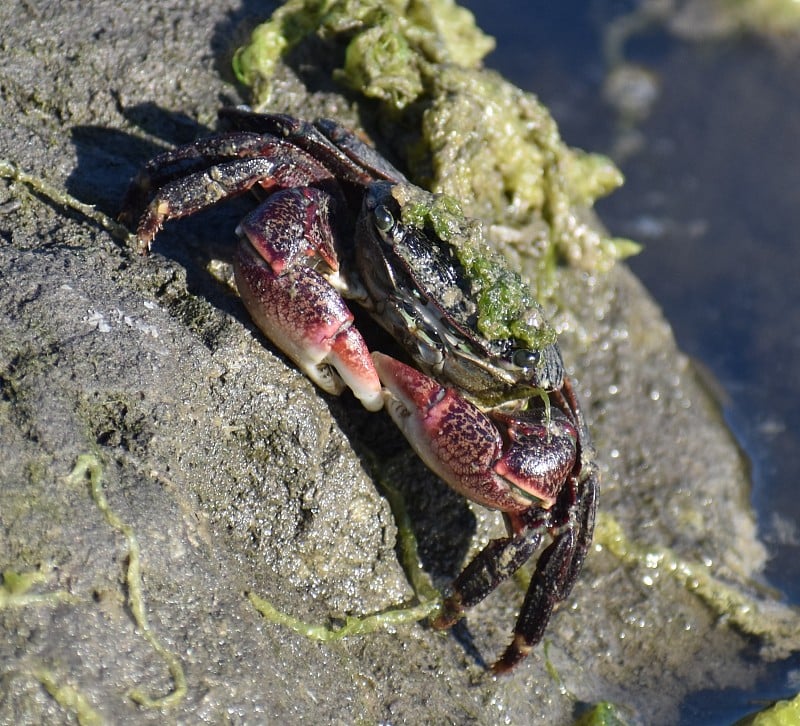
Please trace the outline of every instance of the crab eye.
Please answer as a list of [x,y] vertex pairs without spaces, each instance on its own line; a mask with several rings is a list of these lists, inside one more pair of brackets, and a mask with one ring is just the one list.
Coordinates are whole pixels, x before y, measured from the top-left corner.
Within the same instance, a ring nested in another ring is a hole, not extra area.
[[387,207],[383,205],[378,205],[374,210],[373,214],[374,218],[374,222],[378,230],[383,233],[386,233],[390,231],[394,225],[395,221],[393,216]]
[[512,363],[518,367],[528,369],[536,366],[540,359],[540,354],[538,351],[525,349],[516,349],[512,356]]

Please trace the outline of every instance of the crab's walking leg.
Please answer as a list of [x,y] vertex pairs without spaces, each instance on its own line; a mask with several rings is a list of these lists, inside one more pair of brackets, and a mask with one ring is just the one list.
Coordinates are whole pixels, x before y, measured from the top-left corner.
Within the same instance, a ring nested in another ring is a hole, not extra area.
[[437,630],[452,627],[463,615],[465,610],[475,605],[486,597],[527,562],[539,546],[542,535],[542,529],[529,529],[517,535],[493,540],[475,557],[451,585],[450,594],[445,598],[440,612],[431,624]]
[[360,139],[352,132],[329,119],[318,119],[313,123],[286,115],[257,113],[240,107],[226,107],[219,111],[220,119],[236,128],[285,139],[315,158],[324,158],[328,166],[335,171],[336,177],[361,185],[366,185],[378,178],[399,182],[407,181],[404,175],[395,168],[371,146]]
[[130,184],[123,201],[119,219],[127,224],[137,220],[153,193],[167,183],[218,164],[241,158],[273,156],[281,142],[275,138],[247,132],[232,132],[198,140],[163,152],[147,162]]
[[[541,640],[555,605],[567,598],[579,576],[593,536],[599,488],[599,483],[591,439],[570,380],[566,378],[561,389],[550,393],[551,403],[560,411],[567,412],[578,433],[575,464],[550,512],[551,520],[548,528],[553,540],[540,556],[514,629],[514,639],[501,657],[492,667],[494,673],[510,672]],[[517,518],[516,527],[525,526],[526,519],[536,528],[539,517],[532,509]]]
[[243,301],[254,321],[269,339],[286,353],[307,376],[324,390],[337,395],[347,385],[369,410],[379,410],[383,404],[380,383],[365,342],[353,324],[353,316],[336,288],[343,286],[338,276],[338,261],[331,241],[332,237],[328,217],[329,195],[312,188],[288,189],[274,194],[244,219],[237,230],[243,238],[234,261],[236,283]]
[[138,219],[139,252],[146,253],[153,239],[166,221],[190,215],[228,198],[242,194],[255,187],[283,189],[315,184],[333,193],[339,193],[338,186],[330,171],[312,157],[281,139],[244,132],[239,132],[192,143],[164,153],[151,161],[133,181],[126,195],[120,215],[121,222]]
[[598,484],[596,475],[593,469],[577,486],[574,479],[568,483],[567,500],[567,521],[560,530],[554,528],[555,532],[553,541],[540,556],[515,626],[513,640],[501,657],[492,665],[492,672],[505,673],[513,668],[541,641],[555,605],[568,597],[580,573],[584,559],[592,538],[597,500]]

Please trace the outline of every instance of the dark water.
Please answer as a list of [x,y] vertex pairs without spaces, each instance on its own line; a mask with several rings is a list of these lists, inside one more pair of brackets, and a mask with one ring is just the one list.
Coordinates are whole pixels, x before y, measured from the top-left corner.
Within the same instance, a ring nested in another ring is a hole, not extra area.
[[[753,500],[761,535],[771,552],[765,578],[791,602],[800,605],[800,499],[797,495],[800,472],[800,331],[800,33],[794,47],[780,47],[752,36],[692,42],[675,38],[662,28],[652,27],[626,44],[626,58],[650,69],[658,80],[660,93],[649,117],[635,126],[644,137],[640,150],[619,162],[628,182],[597,207],[612,233],[644,242],[645,251],[629,263],[664,309],[682,349],[705,367],[721,386],[726,419],[753,466]],[[620,137],[620,121],[601,94],[607,68],[602,55],[602,35],[608,21],[631,6],[626,2],[492,2],[475,0],[464,3],[475,13],[479,25],[498,40],[498,49],[487,61],[521,87],[536,92],[554,113],[568,144],[609,154]],[[755,702],[791,696],[798,692],[798,659],[778,666],[758,693],[699,694],[686,702],[681,720],[688,724],[730,723],[759,707]]]

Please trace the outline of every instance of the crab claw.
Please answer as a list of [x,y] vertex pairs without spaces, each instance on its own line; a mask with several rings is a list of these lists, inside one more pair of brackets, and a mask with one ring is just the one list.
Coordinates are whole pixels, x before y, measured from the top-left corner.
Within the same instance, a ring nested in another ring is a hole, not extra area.
[[235,280],[242,299],[251,316],[263,333],[289,357],[318,386],[329,393],[339,394],[347,385],[367,409],[375,411],[383,406],[380,382],[365,342],[353,323],[353,315],[329,279],[316,266],[335,279],[338,265],[333,249],[327,243],[327,207],[319,191],[311,189],[291,189],[274,195],[244,219],[238,230],[243,238],[234,261]]
[[503,442],[496,426],[480,409],[451,388],[445,387],[417,370],[381,353],[373,352],[373,359],[384,388],[384,401],[387,411],[416,452],[429,468],[456,491],[484,506],[508,512],[521,511],[531,506],[531,499],[521,494],[495,472],[495,465],[503,455]]
[[446,387],[418,371],[386,355],[376,352],[372,356],[384,389],[385,406],[398,427],[426,465],[454,489],[476,502],[506,512],[515,521],[514,515],[535,505],[545,509],[552,507],[557,498],[558,489],[574,465],[577,454],[577,432],[561,411],[555,408],[549,412],[536,408],[511,414],[494,411],[491,418],[454,389]]
[[544,508],[551,508],[556,501],[563,483],[569,475],[576,462],[578,433],[573,423],[557,408],[546,409],[533,407],[528,410],[516,412],[512,415],[496,411],[493,416],[495,423],[503,427],[509,444],[504,456],[495,464],[495,471],[510,483],[539,500]]

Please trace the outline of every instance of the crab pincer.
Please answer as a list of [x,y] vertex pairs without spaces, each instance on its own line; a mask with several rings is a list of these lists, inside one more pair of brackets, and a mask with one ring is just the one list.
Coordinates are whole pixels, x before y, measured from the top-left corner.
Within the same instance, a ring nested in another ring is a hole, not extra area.
[[310,379],[326,392],[338,395],[348,386],[367,409],[374,411],[382,407],[381,387],[366,343],[353,323],[354,317],[335,286],[339,270],[336,252],[330,243],[329,196],[324,192],[311,188],[293,188],[276,193],[243,220],[237,230],[242,238],[234,259],[235,280],[243,301],[251,316],[263,333],[280,347]]

